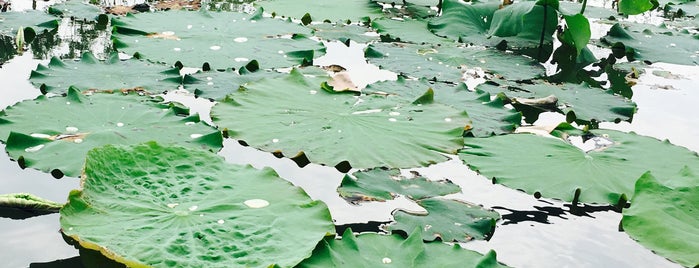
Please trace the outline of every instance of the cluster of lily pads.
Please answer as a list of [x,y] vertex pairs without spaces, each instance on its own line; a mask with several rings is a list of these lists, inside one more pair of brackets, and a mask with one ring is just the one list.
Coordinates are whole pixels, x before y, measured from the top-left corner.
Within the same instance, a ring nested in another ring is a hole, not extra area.
[[[645,27],[625,21],[613,10],[556,0],[510,1],[407,0],[400,3],[367,0],[335,1],[268,0],[254,3],[255,12],[219,11],[215,3],[204,3],[201,10],[154,11],[107,17],[100,7],[72,0],[50,7],[49,13],[111,28],[112,52],[99,58],[89,51],[78,58],[52,58],[48,65],[39,65],[29,79],[44,95],[14,105],[0,112],[0,141],[6,144],[6,151],[19,165],[51,173],[55,177],[81,177],[82,190],[72,190],[67,204],[57,204],[25,194],[0,196],[2,205],[25,213],[46,213],[60,209],[62,233],[69,242],[131,267],[208,267],[215,266],[350,267],[389,264],[411,267],[500,267],[494,252],[481,254],[443,243],[490,239],[501,216],[495,211],[444,196],[461,190],[452,182],[400,175],[400,169],[432,165],[457,155],[471,168],[497,183],[543,197],[573,202],[617,205],[623,215],[622,227],[629,235],[661,255],[688,267],[699,265],[697,232],[676,232],[668,221],[684,222],[683,226],[699,226],[697,203],[699,158],[695,152],[653,138],[599,128],[599,122],[631,121],[636,110],[628,77],[637,76],[638,61],[697,65],[697,8],[689,2],[679,3],[621,0],[617,11],[629,16],[658,8],[674,19],[661,27]],[[354,234],[350,229],[337,238],[328,208],[270,170],[230,164],[217,155],[225,138],[295,161],[301,167],[311,163],[333,166],[347,174],[336,191],[350,203],[379,202],[405,195],[428,212],[393,211],[393,222],[383,227],[388,234]],[[337,85],[337,73],[314,66],[312,61],[325,53],[325,41],[347,44],[366,43],[365,55],[368,62],[398,74],[398,80],[375,82],[362,89]],[[36,42],[37,30],[48,36],[58,26],[58,18],[42,12],[0,14],[0,33],[16,53]],[[211,126],[180,103],[165,103],[158,94],[180,88],[214,102]],[[546,136],[514,132],[546,111],[566,114],[566,122],[552,128]],[[613,23],[608,33],[594,44],[612,50],[610,55],[598,60],[588,47],[591,37],[588,18]],[[580,149],[570,142],[572,136],[595,144],[591,150]],[[556,73],[547,73],[541,62],[555,63]],[[472,89],[463,82],[471,79],[486,80]]]

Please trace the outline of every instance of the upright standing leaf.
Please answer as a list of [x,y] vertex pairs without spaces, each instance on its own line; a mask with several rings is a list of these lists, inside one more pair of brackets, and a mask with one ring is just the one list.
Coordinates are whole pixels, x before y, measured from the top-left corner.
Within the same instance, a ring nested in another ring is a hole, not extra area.
[[224,159],[206,151],[177,146],[167,147],[152,142],[134,146],[117,146],[109,145],[89,151],[82,181],[83,189],[71,191],[67,205],[61,209],[61,226],[63,234],[77,241],[82,247],[99,251],[107,257],[131,267],[269,267],[273,266],[291,267],[308,257],[317,243],[334,229],[329,212],[324,203],[311,200],[304,191],[283,180],[271,169],[258,170],[248,166],[226,164]]

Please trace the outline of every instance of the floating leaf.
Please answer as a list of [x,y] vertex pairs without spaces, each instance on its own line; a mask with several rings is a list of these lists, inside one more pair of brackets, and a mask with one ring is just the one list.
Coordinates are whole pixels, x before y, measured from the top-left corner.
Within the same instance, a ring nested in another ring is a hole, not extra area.
[[184,66],[199,67],[205,62],[215,69],[235,68],[246,65],[250,60],[257,60],[260,66],[271,68],[287,67],[312,62],[313,58],[324,53],[323,44],[307,38],[311,33],[310,29],[294,23],[271,18],[262,17],[261,14],[249,15],[240,13],[192,11],[168,11],[147,13],[113,18],[115,47],[122,52],[132,54],[138,52],[140,57],[171,64],[180,61]]
[[350,25],[338,23],[321,23],[319,24],[311,24],[306,26],[313,29],[313,35],[323,40],[332,41],[336,40],[344,43],[348,45],[350,40],[359,43],[369,43],[373,41],[377,41],[378,37],[369,28],[357,25],[351,24]]
[[258,70],[250,71],[246,68],[239,71],[228,70],[222,71],[213,70],[207,71],[199,71],[194,74],[185,76],[184,81],[184,88],[192,92],[198,97],[209,98],[209,99],[218,100],[235,91],[241,86],[247,83],[259,80],[268,77],[273,77],[282,76],[283,74],[275,71],[267,70]]
[[341,240],[326,238],[314,251],[312,256],[299,264],[298,268],[327,267],[380,267],[384,266],[411,267],[505,267],[497,262],[495,252],[491,250],[485,256],[473,251],[463,249],[457,244],[450,246],[441,242],[423,243],[419,229],[412,230],[409,237],[405,239],[398,235],[384,235],[373,233],[366,233],[355,236],[350,229],[346,229]]
[[368,61],[385,69],[400,73],[404,75],[419,78],[426,78],[432,80],[457,83],[462,81],[462,73],[467,69],[480,68],[488,73],[501,76],[508,79],[517,80],[529,79],[541,76],[545,73],[544,68],[535,61],[525,57],[492,49],[488,49],[473,47],[463,47],[443,44],[439,46],[407,44],[399,43],[376,43],[368,46],[365,52]]
[[[461,147],[464,128],[470,128],[470,121],[463,111],[439,104],[414,104],[392,96],[373,95],[355,96],[353,92],[337,92],[322,85],[328,77],[306,77],[296,69],[288,76],[277,79],[266,79],[250,84],[213,107],[212,113],[214,122],[227,129],[230,137],[243,140],[251,146],[265,151],[288,154],[305,153],[296,157],[307,157],[310,162],[331,165],[346,161],[354,168],[369,168],[381,166],[400,167],[422,166],[447,160],[441,153],[453,153]],[[298,163],[302,166],[307,163]]]
[[79,61],[63,61],[56,57],[52,58],[48,66],[38,65],[36,70],[31,73],[30,80],[35,86],[39,87],[42,93],[65,93],[71,85],[81,89],[98,90],[144,90],[152,92],[158,92],[177,89],[181,81],[178,69],[166,67],[133,58],[121,62],[117,53],[111,53],[106,61],[97,60],[91,52],[85,52]]
[[670,177],[664,177],[663,181],[674,181],[683,176],[682,180],[692,181],[687,186],[677,187],[666,186],[649,172],[640,177],[635,185],[635,191],[630,208],[623,210],[622,224],[624,231],[640,243],[662,256],[688,267],[699,267],[699,193],[698,176],[684,169],[682,174],[676,174]]
[[591,87],[585,84],[574,84],[570,83],[554,84],[536,80],[529,83],[514,83],[502,80],[495,82],[489,82],[479,85],[478,89],[494,94],[503,93],[509,98],[513,98],[517,109],[523,112],[527,122],[532,123],[538,118],[539,113],[547,111],[556,111],[566,115],[568,122],[576,122],[580,124],[596,124],[600,122],[617,122],[622,120],[630,121],[636,111],[636,104],[627,99],[614,94],[611,90],[607,90]]
[[365,21],[381,16],[381,6],[374,2],[369,0],[347,0],[343,1],[323,0],[315,0],[311,6],[307,0],[266,0],[257,2],[267,12],[282,16],[290,17],[300,19],[306,14],[309,14],[312,21],[320,22],[327,21],[331,22],[344,21],[360,22]]
[[63,204],[44,199],[27,193],[20,193],[18,194],[0,194],[0,217],[5,217],[13,219],[24,219],[37,216],[54,213],[58,212],[63,205]]
[[[31,11],[21,12],[4,12],[0,13],[0,34],[11,36],[15,36],[20,27],[31,28],[37,33],[44,30],[50,30],[57,29],[59,22],[57,18],[40,11],[32,10]],[[27,40],[27,42],[31,42],[31,40]]]
[[699,65],[699,52],[696,45],[699,41],[699,34],[690,34],[664,30],[662,33],[657,33],[650,29],[646,29],[641,32],[627,29],[619,23],[613,25],[606,35],[600,39],[601,41],[612,48],[612,51],[619,56],[626,56],[630,61],[637,60],[646,60],[652,62],[661,62],[688,65]]
[[453,41],[448,39],[437,36],[430,32],[427,27],[427,21],[416,19],[397,20],[385,18],[383,18],[372,21],[371,26],[381,35],[383,40],[402,42],[407,42],[417,44],[421,44],[428,43],[432,44],[453,43]]
[[53,5],[48,8],[48,13],[60,16],[74,18],[72,19],[87,20],[95,20],[97,16],[103,13],[101,8],[97,6],[90,4],[80,0],[67,0],[67,1]]
[[670,178],[673,173],[686,165],[699,168],[699,159],[696,154],[683,147],[673,145],[668,142],[634,134],[602,129],[593,131],[594,136],[588,142],[597,145],[596,149],[585,151],[561,139],[544,137],[527,134],[517,134],[484,138],[466,138],[466,148],[459,155],[470,168],[489,178],[493,178],[495,182],[541,196],[569,201],[576,201],[588,203],[614,204],[632,194],[634,181],[645,171],[650,170],[659,178]]
[[505,108],[501,99],[497,98],[491,100],[491,95],[483,91],[471,91],[467,89],[466,85],[462,83],[457,86],[453,86],[443,83],[430,83],[424,79],[418,80],[407,80],[400,77],[395,81],[388,81],[378,82],[370,85],[363,91],[369,94],[373,91],[389,93],[402,98],[411,99],[416,99],[428,89],[432,88],[435,92],[434,99],[437,102],[449,105],[457,109],[462,109],[467,112],[473,123],[472,128],[467,132],[474,136],[481,137],[510,133],[521,123],[522,115],[515,110]]
[[216,151],[222,147],[222,138],[220,132],[200,122],[198,115],[182,117],[176,114],[189,113],[187,109],[172,105],[157,103],[158,99],[140,96],[132,91],[127,95],[120,93],[110,94],[98,93],[88,96],[74,88],[70,88],[66,97],[49,97],[41,96],[34,100],[25,101],[6,109],[0,118],[0,140],[7,142],[6,150],[12,158],[18,160],[21,166],[30,167],[44,171],[51,171],[55,177],[79,175],[88,150],[106,144],[136,144],[151,140],[157,140],[164,143],[176,143],[193,147],[201,147]]
[[495,223],[501,217],[498,213],[492,210],[487,210],[480,206],[475,205],[460,201],[436,198],[431,198],[417,201],[418,204],[427,210],[427,214],[409,212],[402,210],[396,210],[393,214],[395,223],[387,226],[386,228],[391,231],[399,230],[407,233],[409,230],[422,229],[422,239],[426,241],[432,241],[438,238],[445,242],[464,242],[476,239],[481,240],[490,238],[495,230]]
[[442,15],[429,21],[428,28],[435,34],[460,42],[482,44],[487,41],[486,35],[490,28],[494,12],[497,11],[502,3],[501,1],[489,1],[477,2],[470,4],[466,4],[458,0],[444,0],[442,4]]
[[431,197],[456,193],[460,191],[460,187],[447,180],[445,181],[431,181],[423,177],[419,177],[407,178],[401,175],[399,170],[395,169],[371,169],[353,173],[354,179],[347,175],[343,178],[340,186],[337,190],[341,197],[349,202],[356,203],[362,201],[382,201],[391,200],[397,195],[402,195],[414,200],[419,200]]
[[167,147],[151,142],[131,147],[108,145],[90,151],[87,157],[81,191],[75,190],[70,193],[68,205],[61,209],[61,227],[64,234],[79,242],[81,247],[100,251],[106,256],[130,267],[270,267],[274,266],[291,267],[308,257],[317,243],[326,235],[335,231],[328,209],[323,202],[311,200],[304,191],[279,178],[272,169],[257,170],[252,167],[228,164],[223,159],[207,151],[177,146]]

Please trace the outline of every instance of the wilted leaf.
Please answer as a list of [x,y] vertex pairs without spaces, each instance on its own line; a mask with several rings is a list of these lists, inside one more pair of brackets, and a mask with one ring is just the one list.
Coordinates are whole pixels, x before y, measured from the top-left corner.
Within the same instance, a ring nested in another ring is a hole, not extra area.
[[208,151],[176,146],[168,147],[152,142],[130,147],[109,145],[89,151],[82,181],[83,189],[71,191],[67,205],[61,209],[61,227],[64,234],[77,241],[81,247],[100,251],[106,256],[130,267],[267,267],[275,266],[290,267],[309,257],[317,242],[335,230],[325,203],[311,200],[304,191],[283,180],[271,169],[258,170],[251,167],[228,164],[221,158]]

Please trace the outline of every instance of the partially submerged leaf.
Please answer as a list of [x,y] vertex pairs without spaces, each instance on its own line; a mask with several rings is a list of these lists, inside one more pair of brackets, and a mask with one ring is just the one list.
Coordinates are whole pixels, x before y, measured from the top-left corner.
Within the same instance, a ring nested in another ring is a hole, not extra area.
[[[685,168],[682,173],[660,179],[655,177],[651,172],[646,173],[638,179],[635,185],[635,192],[631,201],[631,207],[623,210],[622,226],[624,231],[641,244],[660,255],[687,267],[699,267],[699,183],[699,176]],[[675,181],[679,179],[691,182],[684,186],[670,187],[661,181]]]
[[430,198],[417,201],[418,204],[427,210],[427,214],[410,212],[402,210],[396,210],[393,214],[395,223],[387,226],[386,229],[393,231],[399,230],[407,233],[411,230],[419,229],[422,230],[422,239],[426,241],[432,241],[436,239],[446,242],[466,242],[474,239],[483,240],[489,239],[493,234],[495,230],[495,223],[501,217],[498,213],[492,210],[487,210],[480,206],[456,200],[443,199],[439,198]]
[[67,205],[61,209],[61,226],[63,234],[77,241],[81,247],[100,251],[104,255],[130,267],[262,267],[292,267],[309,256],[316,245],[326,235],[335,231],[328,209],[323,202],[311,200],[303,190],[278,177],[272,169],[259,170],[252,167],[228,164],[220,157],[207,151],[177,146],[164,146],[152,142],[133,146],[108,145],[89,151],[82,180],[83,189],[71,191]]
[[37,216],[54,213],[57,213],[63,204],[48,200],[26,193],[18,193],[14,194],[0,194],[0,217],[4,217],[14,219],[24,219]]
[[67,92],[68,88],[72,86],[86,90],[138,91],[143,90],[153,93],[176,89],[181,82],[178,68],[170,68],[133,58],[121,62],[117,53],[110,54],[108,59],[103,61],[99,60],[90,52],[85,52],[79,61],[63,61],[56,57],[52,58],[47,66],[40,65],[30,74],[30,81],[44,93],[53,93],[58,94]]
[[104,93],[95,93],[89,96],[71,87],[66,97],[49,97],[41,96],[34,100],[23,101],[6,109],[0,118],[0,141],[5,141],[7,145],[6,150],[13,159],[18,160],[21,167],[30,167],[52,173],[55,177],[79,175],[86,155],[90,149],[106,144],[134,144],[154,140],[164,143],[174,143],[218,151],[222,145],[222,137],[220,132],[200,121],[198,115],[186,117],[178,116],[189,111],[185,108],[159,103],[158,100],[132,92],[108,94]]
[[633,184],[640,175],[649,170],[664,182],[683,166],[699,167],[699,158],[695,153],[683,147],[675,146],[666,141],[660,141],[654,138],[616,131],[600,129],[586,135],[594,135],[588,142],[599,147],[589,151],[585,151],[561,139],[537,136],[528,134],[517,134],[484,138],[465,138],[466,148],[458,154],[470,168],[493,180],[511,188],[520,189],[532,194],[569,201],[577,201],[586,203],[617,204],[621,199],[625,200],[633,191]]
[[440,196],[456,193],[460,191],[460,187],[447,180],[441,181],[431,181],[421,176],[409,178],[401,175],[399,170],[395,169],[371,169],[369,170],[356,172],[351,174],[357,178],[355,180],[346,174],[337,190],[341,197],[349,202],[354,203],[365,201],[384,201],[393,199],[397,195],[405,196],[413,200],[419,200],[431,197]]
[[[215,69],[237,68],[253,60],[257,60],[260,66],[267,68],[289,67],[312,62],[313,58],[324,53],[325,48],[322,43],[309,39],[311,30],[300,25],[277,19],[264,17],[260,14],[251,15],[233,12],[175,11],[144,13],[122,17],[113,18],[114,31],[113,36],[116,48],[122,52],[132,54],[137,53],[141,57],[170,64],[180,61],[186,67],[201,67],[205,62]],[[213,30],[218,34],[210,34]]]
[[484,256],[479,253],[461,248],[458,243],[452,246],[439,242],[423,243],[419,229],[412,230],[409,237],[405,239],[398,235],[384,235],[373,233],[366,233],[355,236],[350,229],[346,229],[341,240],[329,238],[324,239],[314,251],[312,256],[299,264],[298,268],[309,268],[316,267],[320,268],[331,267],[347,268],[352,267],[377,267],[388,266],[412,268],[423,267],[477,267],[481,268],[498,267],[507,267],[497,262],[495,252],[491,250]]
[[[355,96],[356,92],[347,91],[337,92],[325,84],[327,77],[306,77],[296,69],[289,75],[275,79],[267,79],[251,83],[242,90],[234,93],[213,107],[212,114],[214,121],[219,127],[227,129],[231,138],[239,139],[253,147],[266,151],[294,155],[304,151],[303,157],[314,163],[334,165],[347,160],[355,168],[370,168],[379,166],[402,167],[422,166],[446,160],[442,153],[453,153],[461,147],[463,130],[470,128],[470,121],[463,111],[437,103],[418,105],[395,96],[367,95]],[[303,166],[308,163],[298,163]]]

